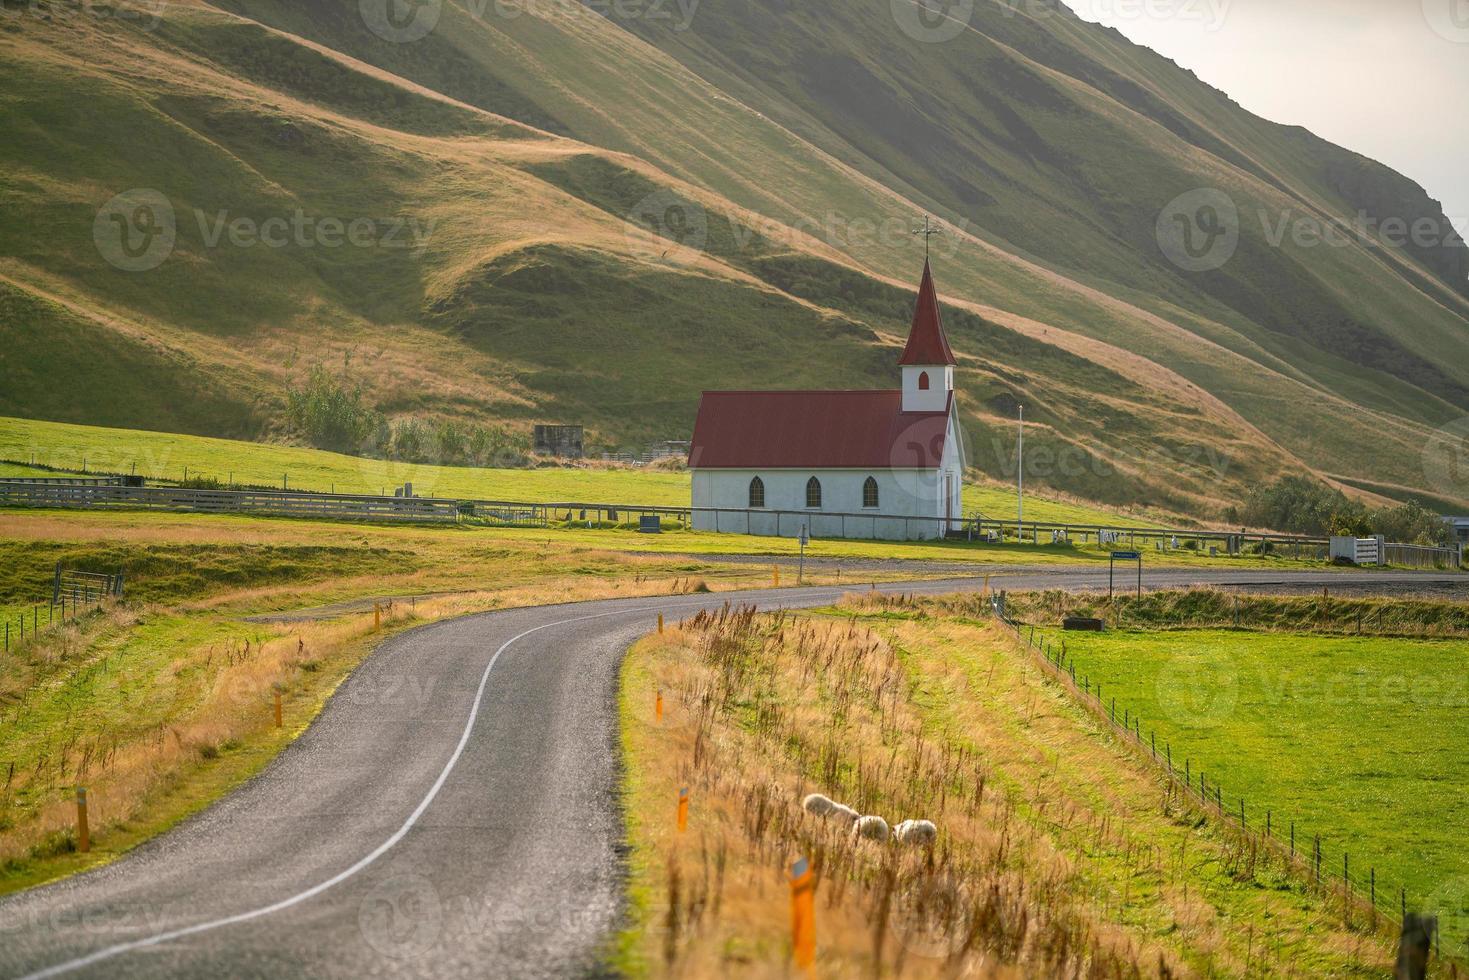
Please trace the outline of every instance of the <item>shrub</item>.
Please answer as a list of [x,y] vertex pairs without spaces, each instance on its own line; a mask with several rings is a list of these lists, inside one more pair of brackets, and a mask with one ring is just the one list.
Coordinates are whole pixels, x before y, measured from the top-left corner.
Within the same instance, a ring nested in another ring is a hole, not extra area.
[[1231,522],[1301,534],[1357,536],[1383,535],[1393,542],[1448,546],[1452,541],[1451,528],[1435,514],[1416,501],[1372,510],[1338,490],[1302,477],[1282,477],[1273,484],[1252,490],[1241,508],[1229,508],[1225,518]]
[[334,451],[356,453],[378,432],[383,422],[381,413],[365,404],[362,386],[352,380],[345,370],[341,376],[334,376],[319,364],[312,368],[305,383],[300,387],[289,390],[287,396],[287,420],[290,426],[313,446]]

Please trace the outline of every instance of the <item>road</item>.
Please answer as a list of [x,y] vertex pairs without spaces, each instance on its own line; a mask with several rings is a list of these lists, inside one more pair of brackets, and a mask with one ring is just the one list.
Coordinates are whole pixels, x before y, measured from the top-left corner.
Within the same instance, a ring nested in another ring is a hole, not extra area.
[[[351,675],[304,734],[259,775],[214,806],[109,866],[0,901],[0,976],[188,977],[561,976],[595,973],[621,914],[623,836],[617,796],[617,674],[623,650],[662,614],[676,618],[728,601],[790,608],[826,604],[842,594],[837,588],[800,588],[650,599],[627,599],[500,611],[420,627],[386,642]],[[1464,593],[1466,578],[1320,571],[1288,576],[1296,587],[1438,585]],[[995,568],[995,588],[1105,587],[1107,570]],[[1246,586],[1282,580],[1282,574],[1167,569],[1147,573],[1149,587],[1206,582]],[[887,585],[907,593],[973,590],[978,578]]]

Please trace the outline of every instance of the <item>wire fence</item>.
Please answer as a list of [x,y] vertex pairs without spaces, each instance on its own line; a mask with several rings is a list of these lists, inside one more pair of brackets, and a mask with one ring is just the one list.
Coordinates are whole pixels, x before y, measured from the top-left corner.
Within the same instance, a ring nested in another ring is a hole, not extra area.
[[[1311,583],[1294,595],[1292,581],[1211,584],[1203,586],[1146,590],[1141,597],[1123,594],[1110,597],[1104,592],[1068,592],[1053,590],[1018,598],[1016,612],[1023,618],[1038,617],[1058,625],[1072,616],[1098,618],[1118,628],[1162,630],[1223,629],[1251,632],[1311,633],[1317,635],[1438,639],[1469,638],[1469,605],[1461,601],[1462,593],[1425,591],[1421,598],[1395,598],[1386,602],[1375,592],[1342,595],[1356,584],[1346,577],[1329,587]],[[1269,596],[1248,593],[1269,588]]]
[[1459,907],[1425,907],[1428,896],[1412,893],[1406,883],[1379,876],[1373,862],[1354,859],[1345,848],[1334,848],[1330,839],[1269,808],[1251,807],[1244,795],[1227,795],[1220,780],[1195,766],[1188,755],[1176,761],[1169,741],[1159,742],[1155,728],[1144,728],[1141,715],[1105,695],[1102,681],[1078,672],[1075,658],[1031,627],[1014,621],[1007,614],[1005,592],[990,596],[988,611],[1034,654],[1048,673],[1124,741],[1152,760],[1178,790],[1198,806],[1284,860],[1299,878],[1322,893],[1339,895],[1348,911],[1354,906],[1370,915],[1373,929],[1400,922],[1410,910],[1438,915],[1438,928],[1434,934],[1434,954],[1462,961],[1469,958],[1469,887],[1458,899]]
[[[94,573],[65,568],[58,562],[53,577],[51,598],[47,604],[35,604],[6,615],[3,625],[3,651],[8,654],[11,650],[36,639],[45,631],[100,607],[109,600],[122,597],[124,586],[123,574]],[[45,618],[40,614],[45,609]]]

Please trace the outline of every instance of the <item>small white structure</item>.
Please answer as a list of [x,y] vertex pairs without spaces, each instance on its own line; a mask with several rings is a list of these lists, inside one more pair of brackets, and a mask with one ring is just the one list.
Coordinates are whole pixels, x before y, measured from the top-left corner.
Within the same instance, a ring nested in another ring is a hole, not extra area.
[[763,535],[799,536],[804,525],[812,536],[903,540],[941,537],[962,521],[962,476],[965,466],[954,395],[954,358],[945,335],[931,271],[926,262],[908,341],[899,360],[901,388],[889,390],[807,391],[723,391],[703,393],[689,455],[694,529]]
[[1344,558],[1359,566],[1374,566],[1385,564],[1385,538],[1381,536],[1361,538],[1349,536],[1332,536],[1330,540],[1330,557],[1334,560],[1338,558]]

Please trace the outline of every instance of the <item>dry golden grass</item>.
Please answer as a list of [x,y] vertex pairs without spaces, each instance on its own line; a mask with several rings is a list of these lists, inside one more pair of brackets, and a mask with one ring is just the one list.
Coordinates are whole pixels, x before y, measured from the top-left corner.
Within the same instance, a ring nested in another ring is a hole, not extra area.
[[[949,604],[869,595],[851,596],[835,617],[756,616],[748,609],[698,617],[637,646],[625,670],[624,709],[636,922],[624,941],[625,964],[635,972],[677,976],[784,975],[790,972],[788,864],[804,854],[818,871],[818,964],[823,975],[1232,976],[1316,975],[1381,976],[1392,963],[1385,938],[1329,894],[1312,893],[1269,853],[1191,808],[1157,774],[1064,697],[1014,641],[955,599]],[[813,790],[887,819],[930,818],[941,827],[933,852],[853,842],[831,823],[802,812],[800,799]],[[673,830],[677,788],[687,785],[694,801],[687,833]],[[663,726],[653,724],[652,703],[661,688],[667,708]]]

